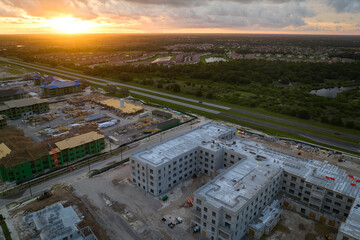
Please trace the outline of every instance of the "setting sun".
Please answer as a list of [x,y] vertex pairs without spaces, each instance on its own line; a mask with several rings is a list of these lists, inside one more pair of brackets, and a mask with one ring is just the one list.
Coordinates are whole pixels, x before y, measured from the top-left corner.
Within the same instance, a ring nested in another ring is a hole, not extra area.
[[94,23],[90,21],[87,21],[71,17],[72,16],[68,16],[66,17],[62,17],[54,18],[48,21],[49,26],[55,29],[57,32],[62,33],[67,33],[71,34],[78,33],[83,33],[87,32],[93,27]]

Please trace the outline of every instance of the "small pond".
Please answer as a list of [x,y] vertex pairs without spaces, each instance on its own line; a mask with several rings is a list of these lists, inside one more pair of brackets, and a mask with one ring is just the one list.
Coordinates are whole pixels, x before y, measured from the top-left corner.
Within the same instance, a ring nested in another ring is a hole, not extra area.
[[324,88],[316,90],[309,91],[311,92],[309,93],[314,94],[319,96],[335,98],[337,95],[337,94],[347,90],[355,89],[356,88],[360,86],[351,86],[349,87],[340,87],[328,88]]

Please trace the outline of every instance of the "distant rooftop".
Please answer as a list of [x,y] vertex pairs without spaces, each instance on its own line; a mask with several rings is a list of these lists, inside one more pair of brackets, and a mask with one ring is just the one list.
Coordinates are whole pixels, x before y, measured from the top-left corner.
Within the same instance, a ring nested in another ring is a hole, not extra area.
[[280,166],[273,164],[270,165],[266,164],[260,164],[252,157],[239,162],[234,165],[230,168],[202,187],[198,189],[195,193],[205,198],[208,203],[218,208],[223,207],[236,212],[241,208],[251,199],[267,184],[278,174],[282,172]]
[[139,160],[154,166],[160,165],[181,154],[189,151],[192,149],[196,148],[200,145],[202,141],[206,140],[215,139],[222,135],[231,131],[229,127],[213,124],[207,124],[190,132],[184,134],[162,143],[156,145],[148,149],[146,149],[134,154],[133,157],[135,157]]
[[75,86],[77,85],[81,85],[82,83],[80,82],[67,80],[59,78],[57,78],[50,83],[46,85],[41,85],[42,88],[52,89],[59,88],[63,88]]
[[111,98],[109,99],[100,101],[100,104],[102,104],[109,107],[121,110],[122,113],[127,114],[133,114],[143,110],[143,107],[132,104],[124,101],[124,107],[121,107],[121,100],[119,99]]
[[0,90],[0,97],[9,97],[15,95],[22,94],[26,94],[26,92],[21,88],[9,88],[11,89],[6,89]]
[[[4,102],[4,109],[8,108],[22,107],[29,106],[37,104],[44,103],[48,102],[49,101],[45,99],[33,98],[22,98],[24,99],[19,99],[15,100],[7,101]],[[0,110],[2,110],[1,107]]]
[[90,143],[90,142],[104,138],[104,135],[100,134],[96,132],[92,131],[81,135],[69,138],[55,143],[55,144],[61,151],[67,149],[72,148],[83,145],[83,144]]

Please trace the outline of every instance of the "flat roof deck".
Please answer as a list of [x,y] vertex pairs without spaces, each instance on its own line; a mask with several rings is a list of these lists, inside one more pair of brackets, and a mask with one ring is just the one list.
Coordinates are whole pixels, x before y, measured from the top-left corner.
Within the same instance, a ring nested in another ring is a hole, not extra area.
[[138,160],[153,166],[157,166],[165,163],[174,158],[195,148],[199,147],[202,141],[214,139],[221,135],[231,131],[231,129],[227,127],[220,125],[210,124],[206,124],[206,125],[179,136],[167,141],[156,145],[148,149],[143,150],[132,155],[137,158]]
[[262,163],[260,165],[253,156],[252,158],[248,158],[243,161],[239,162],[196,191],[195,193],[203,197],[210,204],[218,208],[222,207],[226,208],[230,211],[236,212],[242,208],[248,202],[267,184],[279,173],[282,172],[280,166],[274,164],[270,165]]
[[45,103],[49,101],[47,99],[31,98],[22,98],[24,99],[20,99],[8,101],[4,102],[5,105],[10,108],[21,107],[29,106],[37,104]]
[[[315,160],[303,159],[295,157],[267,148],[260,144],[246,139],[233,139],[238,143],[229,147],[225,143],[223,147],[230,148],[235,151],[243,154],[249,157],[258,155],[266,158],[258,160],[281,166],[285,171],[296,176],[300,177],[309,182],[316,185],[341,194],[355,198],[359,192],[358,186],[352,186],[351,183],[358,185],[360,184],[355,182],[360,178],[355,176],[354,180],[348,176],[345,170],[328,163]],[[334,181],[325,177],[329,177],[334,178]]]

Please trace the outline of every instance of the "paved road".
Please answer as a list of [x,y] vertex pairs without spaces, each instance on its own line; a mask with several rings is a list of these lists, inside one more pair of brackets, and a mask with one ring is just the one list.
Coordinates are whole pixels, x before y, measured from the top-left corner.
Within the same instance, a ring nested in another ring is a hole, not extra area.
[[[197,103],[200,101],[192,99],[165,93],[134,86],[126,84],[119,83],[95,77],[93,77],[81,74],[70,72],[63,70],[51,68],[50,67],[40,66],[36,64],[30,63],[26,63],[1,57],[0,56],[0,60],[6,62],[22,66],[32,68],[38,70],[45,71],[58,75],[60,75],[68,77],[74,79],[74,75],[75,76],[79,79],[83,78],[92,79],[97,81],[101,81],[106,84],[101,84],[98,82],[95,83],[102,85],[111,84],[115,84],[121,86],[139,90],[146,91],[150,93],[158,94],[182,100]],[[202,102],[203,105],[205,105],[222,109],[226,110],[230,110],[231,108],[220,105],[210,103],[206,102]]]
[[[179,105],[203,111],[228,117],[234,119],[257,124],[258,125],[267,127],[303,136],[313,140],[317,139],[317,142],[341,148],[356,152],[360,152],[360,145],[349,143],[343,141],[321,136],[315,134],[303,132],[289,128],[252,119],[206,108],[205,105],[219,108],[225,110],[231,110],[248,114],[251,114],[247,111],[237,110],[214,104],[203,102],[204,107],[194,105],[153,95],[141,92],[130,90],[130,93],[133,93],[151,98],[169,102]],[[164,96],[171,96],[172,98],[176,98],[180,100],[184,100],[197,103],[198,101],[192,99],[164,93],[124,84],[119,83],[99,78],[87,76],[82,74],[75,73],[57,69],[55,70],[49,67],[41,66],[35,64],[22,62],[4,58],[0,58],[0,60],[5,62],[50,73],[56,75],[62,76],[74,79],[78,79],[85,78],[89,81],[101,85],[112,84],[114,85],[123,86],[153,93]],[[251,113],[253,115],[282,122],[290,123],[294,125],[299,125],[298,123],[253,113]],[[327,132],[331,132],[331,131],[320,128],[310,126],[305,124],[300,124],[302,126]],[[360,136],[347,135],[351,138],[357,139]],[[90,80],[91,79],[95,80],[95,82]]]
[[[318,127],[305,124],[301,123],[295,123],[291,121],[278,118],[265,115],[248,111],[244,110],[235,109],[231,109],[231,111],[233,111],[245,114],[252,115],[258,117],[265,118],[271,120],[277,121],[282,123],[295,125],[306,128],[313,129],[319,131],[321,131],[332,134],[335,132],[330,130]],[[342,137],[343,136],[354,139],[359,140],[360,143],[360,136],[350,134],[342,133]]]
[[[32,194],[35,195],[41,194],[44,190],[49,189],[53,186],[57,184],[71,184],[75,182],[81,181],[82,179],[87,178],[87,174],[89,171],[88,165],[84,167],[62,175],[31,187]],[[173,130],[167,131],[163,133],[155,135],[155,138],[149,141],[144,142],[138,146],[132,149],[125,151],[122,155],[122,159],[126,159],[132,154],[145,148],[174,137],[189,131],[192,129],[204,124],[209,121],[202,121],[196,124],[192,125],[182,125]],[[30,198],[30,190],[28,189],[21,194],[21,195],[14,198],[0,198],[0,208],[7,204],[16,201],[22,201]],[[121,155],[116,155],[106,160],[94,163],[91,164],[90,169],[98,169],[102,168],[115,161],[121,161]]]
[[226,113],[221,113],[218,115],[220,115],[231,118],[252,123],[263,126],[279,130],[288,132],[302,136],[307,138],[324,144],[346,149],[356,152],[360,152],[360,145],[354,144],[349,143],[338,140],[336,140],[314,134],[303,132],[285,127],[280,126],[265,122],[263,122],[244,117],[239,116]]

